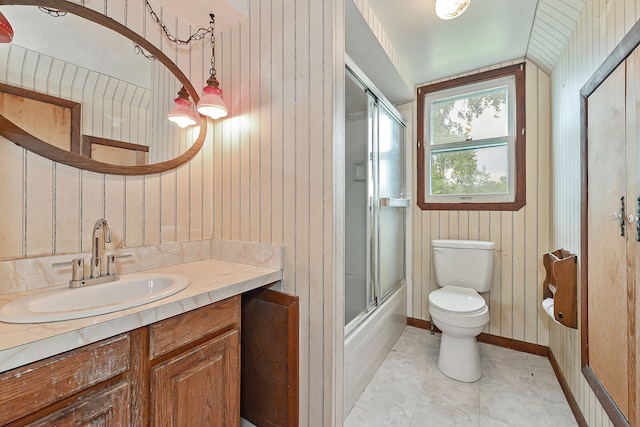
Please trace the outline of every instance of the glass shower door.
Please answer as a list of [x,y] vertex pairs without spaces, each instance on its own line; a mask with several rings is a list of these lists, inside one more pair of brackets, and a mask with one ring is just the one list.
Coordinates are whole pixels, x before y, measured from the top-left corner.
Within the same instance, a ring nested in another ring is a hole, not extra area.
[[371,177],[370,144],[373,130],[370,120],[370,97],[360,83],[350,74],[346,72],[345,87],[346,115],[345,126],[345,315],[345,326],[367,313],[372,299],[370,284],[371,253],[370,216]]
[[345,325],[347,334],[351,331],[378,306],[405,277],[405,209],[409,204],[405,198],[404,149],[404,125],[397,115],[372,93],[358,77],[347,71],[345,85],[345,102],[346,110],[345,133]]
[[379,285],[376,290],[378,300],[384,299],[394,288],[398,283],[405,279],[405,210],[409,205],[409,200],[405,198],[404,135],[404,125],[382,103],[378,110],[378,143],[376,148],[378,184],[377,223],[377,254],[378,262],[377,268]]

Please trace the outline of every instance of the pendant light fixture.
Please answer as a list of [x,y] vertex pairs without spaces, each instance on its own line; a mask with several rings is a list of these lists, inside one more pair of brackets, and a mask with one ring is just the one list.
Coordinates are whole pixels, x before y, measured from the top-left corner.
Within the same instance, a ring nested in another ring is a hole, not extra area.
[[188,93],[183,86],[179,92],[174,105],[168,113],[168,119],[176,124],[180,127],[183,128],[194,125],[199,121],[192,109]]
[[219,83],[216,78],[215,59],[215,16],[210,14],[211,19],[210,23],[211,33],[210,31],[211,43],[211,62],[210,75],[206,82],[208,84],[204,89],[204,94],[197,104],[197,109],[200,114],[216,119],[226,117],[228,114],[228,109],[222,98],[222,91],[219,87]]
[[[228,116],[228,109],[222,98],[222,92],[219,87],[219,83],[216,78],[215,59],[215,18],[214,14],[210,14],[210,24],[208,28],[200,27],[187,39],[180,39],[170,33],[167,27],[155,12],[148,0],[145,0],[146,7],[154,21],[159,25],[169,41],[178,45],[188,45],[193,41],[202,40],[206,34],[210,34],[211,54],[211,60],[210,75],[206,82],[207,86],[204,89],[204,94],[197,105],[197,109],[200,114],[216,119]],[[199,118],[192,112],[188,94],[183,86],[175,101],[174,107],[170,111],[168,115],[169,120],[176,122],[180,126],[185,127],[197,123]],[[142,48],[136,47],[136,53],[142,52]],[[154,58],[146,55],[150,60]],[[192,117],[189,117],[188,111]]]
[[6,17],[0,11],[0,43],[9,43],[12,41],[14,33],[13,30]]
[[437,16],[443,20],[447,20],[455,18],[459,16],[465,12],[469,6],[471,0],[436,0],[435,4],[435,8]]

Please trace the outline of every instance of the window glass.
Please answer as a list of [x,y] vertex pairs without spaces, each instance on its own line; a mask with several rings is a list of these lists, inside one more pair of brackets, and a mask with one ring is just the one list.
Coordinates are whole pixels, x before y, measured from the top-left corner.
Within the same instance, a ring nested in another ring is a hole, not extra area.
[[449,151],[431,151],[431,195],[455,195],[508,194],[508,152],[506,143],[492,146]]
[[507,103],[508,86],[502,86],[497,88],[465,94],[461,96],[439,99],[432,102],[430,106],[431,112],[430,116],[431,128],[431,144],[435,145],[454,142],[476,140],[504,136],[509,134]]
[[524,63],[514,66],[418,88],[418,204],[422,209],[485,210],[517,210],[525,204],[524,91]]

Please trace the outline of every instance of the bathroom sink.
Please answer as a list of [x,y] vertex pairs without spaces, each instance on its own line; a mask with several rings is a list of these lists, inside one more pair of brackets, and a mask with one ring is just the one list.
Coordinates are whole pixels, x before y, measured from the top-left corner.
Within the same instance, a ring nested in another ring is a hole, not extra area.
[[175,274],[148,274],[139,273],[124,275],[117,281],[76,288],[67,287],[25,295],[0,307],[0,321],[11,323],[39,323],[75,319],[113,312],[145,304],[168,297],[186,288],[190,282],[187,277]]

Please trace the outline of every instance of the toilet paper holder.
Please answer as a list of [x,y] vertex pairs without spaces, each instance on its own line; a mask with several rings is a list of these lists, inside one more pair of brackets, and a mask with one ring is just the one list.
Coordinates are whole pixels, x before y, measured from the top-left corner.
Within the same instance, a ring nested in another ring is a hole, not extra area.
[[555,320],[567,327],[577,329],[577,256],[569,251],[562,249],[557,250],[543,255],[543,263],[546,274],[543,284],[543,298],[554,298],[554,316]]

